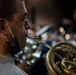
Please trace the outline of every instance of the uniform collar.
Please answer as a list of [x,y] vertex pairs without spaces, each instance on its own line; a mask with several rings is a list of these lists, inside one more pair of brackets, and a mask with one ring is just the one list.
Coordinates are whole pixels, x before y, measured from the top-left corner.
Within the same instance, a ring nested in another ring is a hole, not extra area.
[[0,55],[0,63],[6,64],[4,63],[10,63],[14,64],[14,59],[11,57],[3,55]]

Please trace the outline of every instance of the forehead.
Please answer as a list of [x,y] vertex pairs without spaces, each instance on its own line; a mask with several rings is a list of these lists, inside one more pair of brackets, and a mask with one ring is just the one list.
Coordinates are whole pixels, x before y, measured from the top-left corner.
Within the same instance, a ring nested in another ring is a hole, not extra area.
[[[17,15],[22,15],[27,14],[27,10],[25,6],[25,4],[23,0],[16,0],[16,4],[17,12],[13,15],[18,16]],[[16,14],[16,15],[15,15],[15,14]]]
[[16,4],[17,8],[24,10],[22,9],[26,10],[25,4],[24,0],[16,0]]

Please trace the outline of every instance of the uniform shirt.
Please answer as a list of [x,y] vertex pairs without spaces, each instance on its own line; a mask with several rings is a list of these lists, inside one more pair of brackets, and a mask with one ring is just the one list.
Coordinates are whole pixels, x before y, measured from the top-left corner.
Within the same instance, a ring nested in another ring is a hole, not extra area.
[[14,59],[10,57],[6,56],[0,55],[0,75],[27,75],[25,72],[15,65]]

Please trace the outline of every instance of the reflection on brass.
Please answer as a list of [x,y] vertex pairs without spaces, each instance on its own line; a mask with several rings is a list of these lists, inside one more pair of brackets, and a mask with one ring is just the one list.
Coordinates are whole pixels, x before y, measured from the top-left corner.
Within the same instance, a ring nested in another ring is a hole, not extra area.
[[47,48],[48,46],[49,50],[46,55],[46,66],[48,71],[50,75],[76,75],[76,46],[72,45],[71,43],[63,42],[59,42],[52,47],[51,47],[42,41],[37,37],[32,38],[34,39],[38,42],[44,44]]

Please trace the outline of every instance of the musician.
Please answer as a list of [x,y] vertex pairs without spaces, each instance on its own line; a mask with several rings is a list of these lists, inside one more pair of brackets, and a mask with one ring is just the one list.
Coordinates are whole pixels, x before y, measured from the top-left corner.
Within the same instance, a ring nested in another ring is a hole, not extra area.
[[27,75],[25,72],[15,65],[14,60],[14,55],[18,53],[19,51],[23,49],[26,43],[26,41],[28,30],[30,27],[30,25],[27,19],[27,13],[28,15],[27,10],[25,6],[24,1],[25,0],[0,0],[0,75]]

